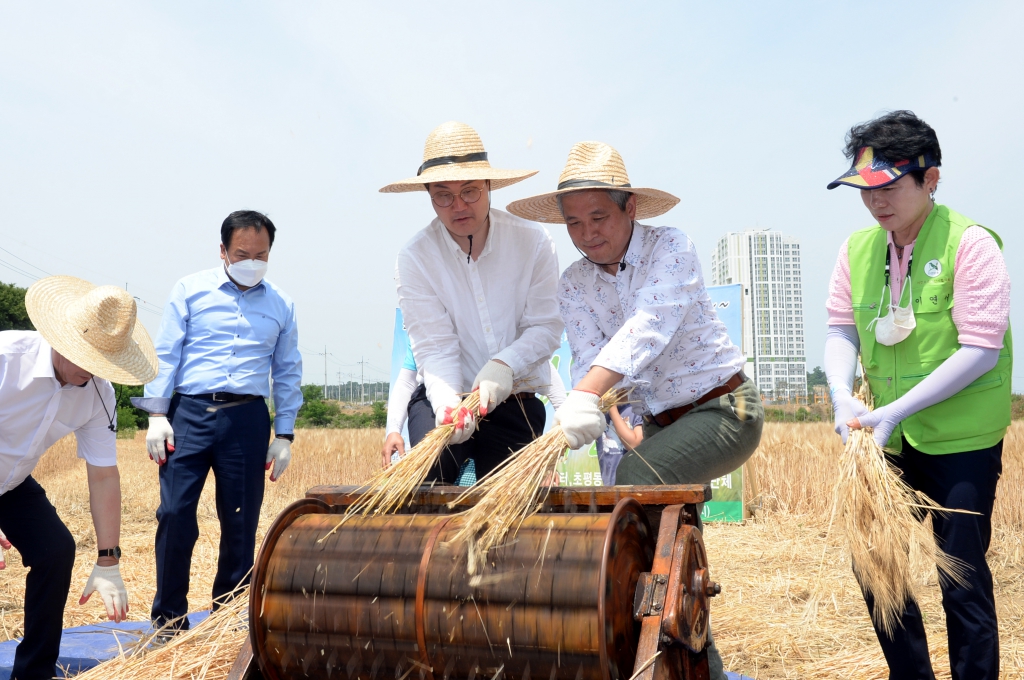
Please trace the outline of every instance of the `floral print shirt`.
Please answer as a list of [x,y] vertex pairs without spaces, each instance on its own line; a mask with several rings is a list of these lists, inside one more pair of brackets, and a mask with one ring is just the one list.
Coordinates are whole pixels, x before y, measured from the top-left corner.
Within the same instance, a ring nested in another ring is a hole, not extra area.
[[626,267],[612,275],[583,258],[568,267],[559,280],[559,305],[573,357],[571,376],[575,385],[595,364],[624,375],[621,386],[633,388],[631,400],[639,413],[657,413],[692,402],[724,383],[744,367],[745,359],[740,349],[730,341],[724,323],[718,319],[705,286],[696,250],[690,239],[678,229],[636,224],[625,258]]

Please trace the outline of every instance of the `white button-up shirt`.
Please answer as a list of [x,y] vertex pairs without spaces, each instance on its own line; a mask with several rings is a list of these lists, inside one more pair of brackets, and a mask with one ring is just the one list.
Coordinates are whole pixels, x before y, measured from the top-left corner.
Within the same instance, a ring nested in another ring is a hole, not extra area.
[[0,333],[0,495],[17,486],[28,477],[45,451],[54,443],[72,431],[76,436],[78,456],[94,466],[113,466],[117,463],[115,433],[109,429],[110,421],[107,414],[116,419],[116,400],[112,385],[106,380],[94,378],[83,387],[68,385],[62,387],[55,377],[50,346],[37,331],[5,331]]
[[559,304],[573,356],[572,379],[575,385],[595,364],[624,375],[623,385],[635,388],[631,399],[640,403],[633,407],[643,413],[657,413],[689,403],[724,383],[745,366],[745,356],[730,340],[724,323],[718,319],[705,286],[694,245],[686,235],[677,229],[636,224],[625,258],[626,268],[612,275],[583,258],[574,263],[562,274],[559,285]]
[[489,359],[499,359],[512,368],[517,391],[536,391],[550,383],[549,359],[560,344],[562,325],[556,298],[558,267],[555,246],[545,229],[499,210],[491,209],[489,234],[477,260],[469,260],[438,218],[414,236],[398,256],[396,271],[399,301],[418,369],[423,377],[428,398],[436,410],[471,388],[476,375]]

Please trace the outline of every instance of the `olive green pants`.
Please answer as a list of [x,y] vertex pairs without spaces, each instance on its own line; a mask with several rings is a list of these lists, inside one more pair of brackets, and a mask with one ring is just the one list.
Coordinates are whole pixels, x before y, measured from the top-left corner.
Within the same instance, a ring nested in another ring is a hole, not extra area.
[[[752,454],[759,444],[764,418],[760,396],[753,382],[748,378],[733,392],[700,405],[667,427],[644,423],[644,439],[637,449],[624,454],[616,474],[616,485],[642,485],[706,483],[738,469]],[[723,664],[709,627],[707,650],[711,680],[726,680]]]
[[739,468],[752,454],[759,444],[764,420],[764,414],[760,396],[753,382],[747,377],[736,390],[698,406],[665,428],[648,422],[643,427],[644,439],[637,449],[624,454],[616,473],[616,485],[700,484],[725,475]]

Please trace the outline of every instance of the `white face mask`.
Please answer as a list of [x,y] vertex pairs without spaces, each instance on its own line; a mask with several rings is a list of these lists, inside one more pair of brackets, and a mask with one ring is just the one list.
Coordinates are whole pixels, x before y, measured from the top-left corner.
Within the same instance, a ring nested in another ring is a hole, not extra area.
[[869,323],[867,330],[871,331],[873,326],[876,342],[886,346],[893,346],[907,338],[916,326],[916,322],[911,303],[913,298],[911,278],[907,276],[907,288],[911,290],[907,307],[902,307],[897,304],[891,304],[886,307],[886,314],[881,316],[882,302],[885,298],[885,288],[879,303],[879,315]]
[[250,287],[256,286],[265,277],[268,266],[267,261],[253,260],[249,259],[227,264],[227,270],[228,274],[234,281],[243,286]]

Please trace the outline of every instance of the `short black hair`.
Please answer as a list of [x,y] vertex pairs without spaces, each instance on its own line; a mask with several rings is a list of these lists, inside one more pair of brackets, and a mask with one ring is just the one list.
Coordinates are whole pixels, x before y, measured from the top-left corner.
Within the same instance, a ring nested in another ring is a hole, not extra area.
[[276,228],[272,221],[265,215],[257,211],[249,210],[240,210],[231,213],[223,222],[221,228],[221,239],[225,249],[229,248],[233,233],[238,230],[250,228],[255,229],[257,233],[265,229],[268,233],[270,247],[274,243]]
[[[844,153],[852,162],[862,147],[873,147],[874,155],[892,163],[926,154],[934,158],[936,165],[941,165],[941,149],[934,129],[910,110],[896,110],[867,122],[855,125],[847,132]],[[910,172],[918,186],[923,186],[925,169],[917,169]]]

